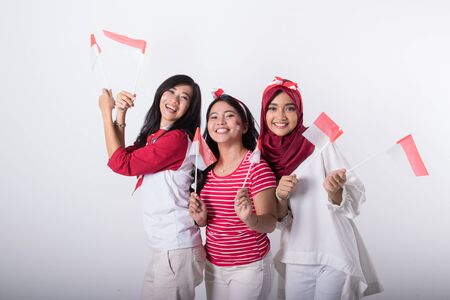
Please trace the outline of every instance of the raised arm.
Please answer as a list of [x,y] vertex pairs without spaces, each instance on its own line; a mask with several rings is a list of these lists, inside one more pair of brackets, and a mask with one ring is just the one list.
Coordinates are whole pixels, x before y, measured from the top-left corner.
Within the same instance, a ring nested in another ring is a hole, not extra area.
[[120,147],[124,147],[124,133],[126,109],[131,107],[134,97],[130,94],[126,92],[122,92],[117,95],[118,103],[118,107],[117,118],[116,122],[113,121],[112,112],[115,106],[115,102],[111,94],[111,90],[103,89],[102,93],[99,97],[99,105],[102,115],[104,130],[105,141],[108,154],[108,157],[111,157],[114,152]]

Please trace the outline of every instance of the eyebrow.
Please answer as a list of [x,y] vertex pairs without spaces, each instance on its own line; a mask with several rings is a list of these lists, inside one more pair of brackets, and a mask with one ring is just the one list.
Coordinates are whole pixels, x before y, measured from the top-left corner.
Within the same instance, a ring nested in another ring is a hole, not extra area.
[[[237,114],[237,112],[233,110],[227,110],[223,112],[225,113],[229,113],[229,112]],[[219,114],[219,112],[213,111],[214,112],[210,112],[209,116],[211,116],[213,114]]]
[[[183,91],[181,93],[187,96],[188,96],[189,100],[191,98],[191,97],[192,96],[187,93]],[[170,88],[176,90],[178,89],[175,87]]]
[[[293,103],[289,103],[284,105],[285,107],[288,106],[294,106],[295,108],[295,104]],[[269,106],[279,106],[279,104],[275,103],[273,103],[273,102],[268,105]]]

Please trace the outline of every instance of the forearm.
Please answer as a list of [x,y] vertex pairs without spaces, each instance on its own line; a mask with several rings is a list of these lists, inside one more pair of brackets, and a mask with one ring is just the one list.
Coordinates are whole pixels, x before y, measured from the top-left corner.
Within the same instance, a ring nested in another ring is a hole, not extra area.
[[274,215],[268,214],[260,215],[252,214],[245,222],[248,227],[255,231],[262,233],[269,233],[273,232],[276,226],[276,222],[277,220]]
[[286,200],[278,200],[277,203],[277,215],[278,219],[281,219],[285,217],[288,213],[289,207],[288,209],[288,204]]
[[108,157],[111,157],[114,152],[121,146],[120,140],[116,131],[116,127],[113,122],[111,113],[107,114],[103,114],[104,133],[105,137],[105,141],[108,154]]
[[126,114],[126,110],[118,109],[117,108],[116,117],[116,123],[119,125],[114,127],[117,135],[119,139],[120,146],[125,147],[125,128],[126,122],[125,124]]

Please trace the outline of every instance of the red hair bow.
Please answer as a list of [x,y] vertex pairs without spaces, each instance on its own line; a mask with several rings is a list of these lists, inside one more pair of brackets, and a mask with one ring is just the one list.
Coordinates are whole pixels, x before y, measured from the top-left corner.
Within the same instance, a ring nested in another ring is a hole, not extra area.
[[224,94],[224,93],[223,89],[219,88],[216,89],[212,91],[211,92],[214,100],[218,98],[223,94]]
[[267,85],[266,90],[269,88],[274,87],[272,86],[280,85],[293,90],[298,90],[298,84],[294,82],[284,79],[281,77],[275,76],[275,77],[272,82]]

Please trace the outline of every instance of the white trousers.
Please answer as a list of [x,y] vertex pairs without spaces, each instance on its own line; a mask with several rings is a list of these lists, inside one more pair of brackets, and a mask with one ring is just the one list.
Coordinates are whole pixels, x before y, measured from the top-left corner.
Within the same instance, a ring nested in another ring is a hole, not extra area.
[[273,275],[272,257],[269,251],[266,257],[258,261],[249,264],[238,266],[228,266],[222,267],[214,265],[208,261],[206,262],[205,273],[205,281],[207,296],[208,300],[259,300],[264,300],[269,299],[270,295]]
[[142,288],[141,299],[146,300],[150,299],[155,300],[193,300],[195,297],[195,287],[201,283],[203,279],[203,275],[206,259],[206,255],[203,246],[197,246],[197,247],[164,251],[157,251],[153,252],[151,259],[146,271]]
[[343,288],[347,275],[343,272],[335,269],[329,266],[319,265],[286,264],[286,275],[285,279],[286,289],[286,299],[317,300],[340,300],[341,298]]

